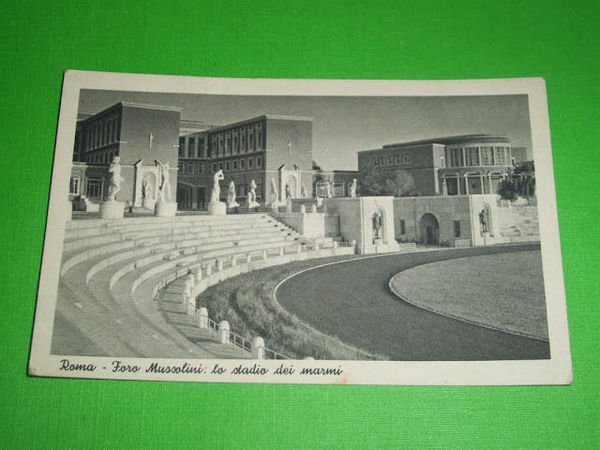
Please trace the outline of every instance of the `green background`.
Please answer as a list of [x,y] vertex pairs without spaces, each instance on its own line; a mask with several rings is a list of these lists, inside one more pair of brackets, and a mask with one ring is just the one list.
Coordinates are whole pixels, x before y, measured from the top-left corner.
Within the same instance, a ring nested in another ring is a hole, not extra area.
[[[319,1],[310,3],[278,1],[197,2],[160,1],[132,2],[106,0],[99,2],[64,1],[4,2],[0,5],[1,132],[0,167],[1,238],[0,281],[0,447],[5,448],[385,448],[389,447],[488,448],[600,448],[599,332],[600,295],[598,287],[599,235],[598,60],[598,1],[402,2]],[[547,82],[560,226],[574,368],[574,384],[569,387],[372,387],[128,382],[30,378],[26,372],[36,296],[63,70],[74,69],[203,76],[386,79],[446,79],[542,76]]]

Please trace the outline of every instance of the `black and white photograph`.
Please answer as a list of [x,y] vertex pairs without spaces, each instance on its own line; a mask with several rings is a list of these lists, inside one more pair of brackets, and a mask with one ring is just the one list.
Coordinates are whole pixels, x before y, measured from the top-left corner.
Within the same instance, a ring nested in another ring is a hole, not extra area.
[[68,71],[64,80],[29,373],[42,376],[180,381],[429,385],[570,384],[571,366],[545,86],[542,79],[429,81],[289,80],[203,78]]

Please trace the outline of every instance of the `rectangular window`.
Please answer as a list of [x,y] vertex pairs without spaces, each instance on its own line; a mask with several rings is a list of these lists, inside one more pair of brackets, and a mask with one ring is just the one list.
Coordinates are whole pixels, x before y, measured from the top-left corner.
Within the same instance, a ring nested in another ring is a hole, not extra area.
[[240,160],[240,169],[245,169],[245,160]]
[[103,179],[91,178],[87,180],[87,187],[86,191],[87,193],[87,197],[94,199],[100,199],[102,196]]
[[446,150],[446,159],[449,167],[462,167],[463,165],[462,148],[450,148]]
[[263,142],[262,127],[260,124],[257,128],[257,148],[259,149],[263,149]]
[[263,167],[262,166],[262,157],[258,156],[257,159],[256,167],[257,166],[259,168]]
[[[250,128],[248,134],[248,147],[249,151],[255,150],[254,149],[254,133],[252,128]],[[249,166],[250,168],[250,165]]]
[[190,162],[186,163],[185,162],[184,168],[184,172],[188,174],[193,174],[194,172],[194,164]]
[[221,162],[218,164],[219,170],[223,170],[223,163]]
[[197,167],[197,170],[198,174],[202,174],[204,170],[204,165],[201,163],[199,163]]
[[401,156],[400,154],[396,154],[395,157],[395,163],[396,165],[400,165],[401,163]]
[[248,160],[248,167],[250,170],[253,166],[253,160],[254,159],[250,158]]
[[184,157],[185,139],[186,138],[180,137],[179,140],[178,156],[180,157]]
[[80,194],[80,177],[76,176],[72,176],[70,179],[69,192],[69,194],[78,195]]
[[454,237],[458,238],[459,237],[461,236],[461,224],[459,220],[455,220],[453,221],[454,225]]
[[494,162],[492,150],[492,147],[481,147],[481,165],[493,165]]
[[477,147],[470,147],[465,149],[466,157],[466,165],[469,166],[479,166],[479,152]]
[[388,157],[388,165],[393,165],[394,161],[393,160],[393,155],[390,154]]
[[400,234],[402,235],[406,234],[405,221],[406,220],[402,219],[400,221]]
[[203,138],[199,137],[197,141],[197,153],[196,153],[198,158],[204,158],[205,156],[205,142]]
[[402,157],[402,162],[405,166],[406,165],[411,163],[411,159],[409,154],[405,153]]
[[225,164],[225,169],[226,171],[230,171],[230,164],[231,163],[227,162]]
[[495,165],[505,165],[507,164],[506,157],[504,149],[504,147],[494,147],[494,151]]
[[217,172],[217,165],[218,164],[214,163],[212,165],[212,172],[215,173]]
[[195,153],[195,138],[193,137],[189,137],[188,140],[188,151],[187,153],[189,158],[193,158]]

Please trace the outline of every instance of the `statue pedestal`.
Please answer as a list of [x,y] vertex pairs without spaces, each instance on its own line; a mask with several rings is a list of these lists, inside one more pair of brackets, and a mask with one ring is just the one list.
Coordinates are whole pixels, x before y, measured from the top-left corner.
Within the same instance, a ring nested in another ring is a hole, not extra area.
[[120,219],[124,217],[124,213],[125,203],[116,201],[107,201],[100,204],[100,215],[101,219]]
[[210,202],[208,205],[208,211],[209,215],[226,215],[226,210],[227,208],[225,203],[223,202]]
[[154,199],[150,198],[144,198],[142,202],[142,207],[145,209],[151,210],[151,211],[155,209],[155,205],[156,203]]
[[164,202],[160,201],[155,204],[155,217],[172,217],[176,215],[177,207],[177,203],[173,202]]
[[249,210],[259,207],[261,205],[257,202],[249,202],[247,206]]

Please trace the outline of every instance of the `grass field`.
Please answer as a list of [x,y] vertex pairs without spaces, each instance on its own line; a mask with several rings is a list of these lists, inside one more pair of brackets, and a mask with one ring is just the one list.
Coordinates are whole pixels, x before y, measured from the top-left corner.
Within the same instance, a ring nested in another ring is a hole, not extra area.
[[341,360],[352,359],[379,359],[383,357],[350,347],[341,342],[338,338],[317,333],[300,320],[285,311],[274,301],[273,292],[276,285],[287,276],[307,268],[328,262],[348,259],[348,257],[333,257],[292,263],[277,267],[269,268],[238,276],[210,288],[197,298],[197,305],[206,307],[211,318],[217,321],[228,320],[233,331],[248,338],[259,336],[264,337],[267,347],[294,358],[313,357],[317,359],[337,359]]
[[543,339],[548,339],[546,309],[540,251],[523,252],[470,257],[432,263],[423,265],[401,272],[392,278],[391,285],[394,292],[402,298],[416,305],[448,316],[460,318],[489,327]]

